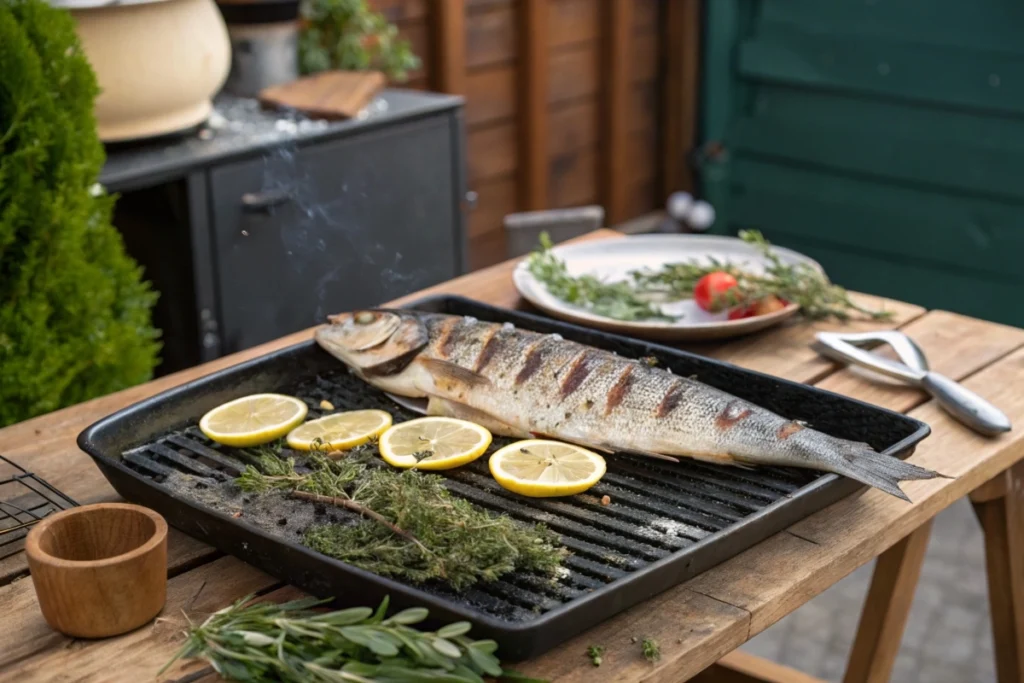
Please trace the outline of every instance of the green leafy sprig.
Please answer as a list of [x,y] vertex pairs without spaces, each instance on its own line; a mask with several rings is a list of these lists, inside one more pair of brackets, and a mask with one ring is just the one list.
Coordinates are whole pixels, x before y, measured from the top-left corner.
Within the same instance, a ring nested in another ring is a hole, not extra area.
[[692,297],[697,283],[704,276],[717,271],[727,272],[737,279],[737,286],[720,295],[719,304],[723,309],[751,303],[773,296],[799,305],[803,317],[813,320],[831,318],[846,322],[854,311],[876,321],[891,318],[891,311],[867,309],[856,303],[844,288],[832,283],[823,272],[807,263],[786,263],[772,248],[770,243],[757,231],[746,230],[739,233],[740,238],[758,249],[767,261],[763,274],[751,273],[734,264],[712,258],[701,264],[695,261],[667,264],[656,270],[637,270],[630,273],[630,280],[607,282],[592,275],[571,276],[564,262],[552,253],[552,244],[548,235],[542,232],[539,248],[529,256],[528,269],[552,295],[566,302],[605,317],[624,321],[677,320],[662,311],[654,302]]
[[256,493],[282,491],[317,504],[340,506],[363,515],[363,522],[314,524],[304,532],[303,543],[316,551],[380,575],[399,577],[418,583],[440,579],[459,591],[481,581],[492,581],[513,570],[535,571],[553,575],[567,553],[557,542],[557,537],[542,524],[524,525],[503,514],[499,515],[450,494],[442,477],[413,470],[397,471],[368,465],[375,452],[375,444],[366,444],[335,461],[316,454],[307,458],[302,472],[298,471],[294,459],[262,454],[257,466],[250,466],[234,481],[243,490]]
[[664,313],[647,299],[628,281],[607,282],[592,275],[571,276],[564,262],[551,252],[553,245],[547,233],[541,233],[540,248],[530,255],[528,265],[530,273],[541,282],[552,295],[566,302],[605,317],[626,321],[657,320],[671,321],[677,319]]
[[502,677],[506,674],[495,654],[497,646],[493,640],[471,640],[467,635],[471,628],[468,622],[455,622],[430,633],[413,628],[429,616],[425,608],[409,608],[386,618],[388,599],[375,611],[366,606],[327,612],[312,609],[326,602],[308,598],[282,604],[254,602],[251,595],[215,613],[199,625],[190,625],[184,645],[160,672],[166,671],[177,659],[205,659],[219,675],[234,681],[280,681],[288,683],[426,683],[483,683],[483,676]]
[[783,261],[759,231],[746,230],[739,233],[740,238],[758,249],[767,262],[763,274],[756,274],[742,269],[733,264],[711,259],[705,264],[692,262],[668,264],[656,271],[635,271],[631,274],[636,290],[650,294],[660,292],[674,298],[690,298],[698,281],[710,272],[723,271],[736,277],[737,286],[724,294],[720,303],[725,308],[774,296],[799,305],[802,313],[808,319],[834,318],[843,321],[848,320],[852,311],[876,320],[891,318],[891,312],[871,310],[858,305],[844,288],[832,283],[824,273],[806,262],[788,263]]

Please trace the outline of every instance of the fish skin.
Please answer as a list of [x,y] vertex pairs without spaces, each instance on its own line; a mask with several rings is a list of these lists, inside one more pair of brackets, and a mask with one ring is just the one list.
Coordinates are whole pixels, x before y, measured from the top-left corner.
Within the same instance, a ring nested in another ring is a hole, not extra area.
[[[316,330],[315,341],[376,387],[402,396],[431,399],[434,414],[484,414],[504,433],[546,436],[600,449],[693,458],[721,464],[793,466],[838,473],[909,501],[897,484],[901,481],[945,476],[875,451],[866,444],[835,438],[702,383],[641,362],[561,338],[469,318],[420,312],[375,310],[377,330],[365,330],[366,312],[332,316],[332,324]],[[366,350],[365,340],[387,336],[387,341]],[[381,376],[381,366],[393,371]]]

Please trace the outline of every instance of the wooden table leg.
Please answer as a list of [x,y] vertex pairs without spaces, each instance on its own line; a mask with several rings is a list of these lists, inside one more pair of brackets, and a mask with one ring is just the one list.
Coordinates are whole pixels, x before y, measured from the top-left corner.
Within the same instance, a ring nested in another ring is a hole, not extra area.
[[977,490],[969,496],[985,536],[986,558],[989,598],[994,640],[997,676],[999,683],[1024,683],[1024,463],[1019,463]]
[[899,649],[929,540],[932,522],[929,520],[880,556],[877,561],[844,677],[844,683],[884,683],[890,680],[891,672]]
[[689,683],[827,683],[821,679],[816,678],[802,672],[740,650],[736,650],[693,678],[689,679]]

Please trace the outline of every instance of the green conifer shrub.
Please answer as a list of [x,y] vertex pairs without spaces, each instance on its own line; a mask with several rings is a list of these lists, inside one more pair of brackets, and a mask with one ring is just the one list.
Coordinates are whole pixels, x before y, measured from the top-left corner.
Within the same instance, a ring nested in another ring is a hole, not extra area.
[[73,19],[66,11],[52,8],[42,0],[3,0],[0,4],[0,427],[147,380],[156,364],[159,349],[158,334],[151,324],[151,310],[157,296],[142,279],[141,269],[125,252],[121,237],[110,222],[114,198],[94,188],[106,156],[96,133],[93,105],[99,86],[76,37]]

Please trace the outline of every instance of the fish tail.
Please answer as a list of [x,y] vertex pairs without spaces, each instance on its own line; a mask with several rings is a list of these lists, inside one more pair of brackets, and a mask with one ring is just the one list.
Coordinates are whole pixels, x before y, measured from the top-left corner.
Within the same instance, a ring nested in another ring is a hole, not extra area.
[[843,446],[838,460],[830,462],[832,471],[865,484],[875,487],[904,500],[912,502],[908,496],[900,489],[899,482],[907,480],[923,480],[937,478],[951,478],[946,475],[913,464],[892,456],[877,452],[865,444],[851,443]]

